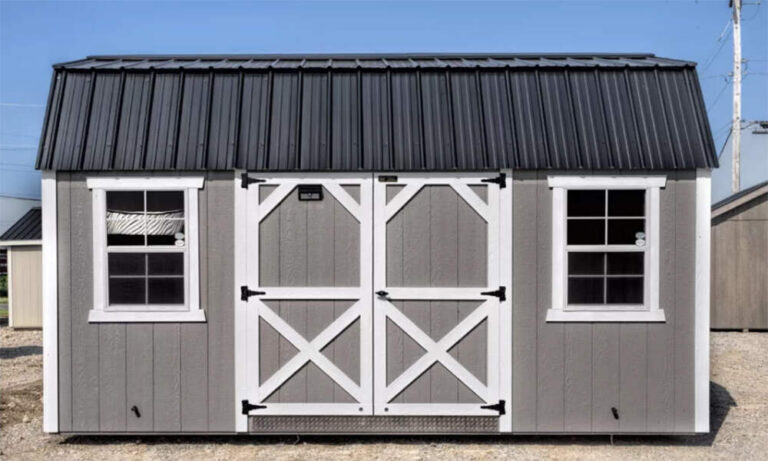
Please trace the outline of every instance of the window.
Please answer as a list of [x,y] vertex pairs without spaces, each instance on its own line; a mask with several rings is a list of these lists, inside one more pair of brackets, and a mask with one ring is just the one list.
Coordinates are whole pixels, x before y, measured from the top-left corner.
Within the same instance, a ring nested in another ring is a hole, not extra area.
[[94,247],[94,306],[88,318],[92,322],[124,322],[204,321],[204,314],[199,305],[199,270],[197,232],[197,194],[203,183],[202,178],[177,177],[173,178],[100,178],[88,178],[87,184],[93,195]]
[[665,185],[664,177],[589,177],[562,176],[548,178],[553,191],[553,304],[547,315],[547,321],[664,321],[664,315],[658,304],[658,250],[659,189]]

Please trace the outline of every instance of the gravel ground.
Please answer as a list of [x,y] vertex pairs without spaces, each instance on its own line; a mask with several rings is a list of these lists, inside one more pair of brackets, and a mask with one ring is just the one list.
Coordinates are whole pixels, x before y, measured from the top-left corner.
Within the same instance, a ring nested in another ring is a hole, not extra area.
[[713,333],[712,338],[712,434],[692,437],[639,437],[617,436],[612,446],[607,436],[569,437],[404,438],[364,437],[333,438],[185,437],[113,437],[105,438],[52,436],[42,433],[42,380],[41,333],[37,331],[12,331],[4,327],[0,331],[0,458],[21,459],[200,459],[339,460],[360,458],[373,459],[415,459],[468,460],[504,457],[527,459],[581,459],[588,456],[593,459],[700,459],[704,458],[765,459],[768,440],[768,333]]

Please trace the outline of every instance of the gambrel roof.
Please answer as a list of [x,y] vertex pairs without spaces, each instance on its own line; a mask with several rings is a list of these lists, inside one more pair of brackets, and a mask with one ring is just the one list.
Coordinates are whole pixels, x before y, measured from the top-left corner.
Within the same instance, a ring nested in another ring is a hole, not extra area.
[[268,171],[450,170],[531,169],[685,169],[717,167],[717,159],[694,64],[645,54],[623,55],[438,55],[412,54],[408,55],[295,55],[101,56],[55,65],[37,163],[39,169],[70,170],[227,170],[235,168]]

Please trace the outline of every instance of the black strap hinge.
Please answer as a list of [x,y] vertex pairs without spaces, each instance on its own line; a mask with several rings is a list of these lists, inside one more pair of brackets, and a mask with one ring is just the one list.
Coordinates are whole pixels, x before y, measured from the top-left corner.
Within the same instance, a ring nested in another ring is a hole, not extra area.
[[264,405],[250,404],[248,400],[242,400],[242,414],[244,415],[248,415],[250,411],[255,410],[263,409],[268,408]]
[[266,294],[265,292],[261,291],[257,291],[251,290],[246,286],[241,286],[241,300],[243,301],[247,301],[250,296],[262,295]]
[[493,410],[498,412],[499,416],[503,415],[506,413],[505,404],[505,400],[499,400],[499,402],[495,404],[481,406],[481,409]]
[[501,189],[502,187],[502,189],[506,187],[506,174],[504,173],[500,173],[499,176],[492,178],[485,179],[481,180],[481,182],[488,183],[493,183],[498,184]]
[[505,301],[506,299],[506,288],[505,286],[501,286],[498,290],[483,292],[481,292],[481,295],[498,297],[500,301]]
[[263,179],[254,178],[251,178],[247,172],[243,172],[241,176],[241,187],[247,189],[251,183],[263,183],[267,181]]

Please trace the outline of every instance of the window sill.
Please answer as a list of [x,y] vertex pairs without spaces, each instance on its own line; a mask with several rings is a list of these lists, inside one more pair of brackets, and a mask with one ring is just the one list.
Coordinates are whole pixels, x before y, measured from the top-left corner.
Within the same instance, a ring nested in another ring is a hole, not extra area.
[[546,322],[665,322],[665,315],[663,310],[649,311],[565,311],[557,309],[550,309],[547,311]]
[[108,312],[96,310],[90,310],[88,319],[89,323],[128,323],[151,322],[206,322],[205,314],[203,310],[172,312],[145,312],[147,311],[135,312],[124,311],[118,312]]

